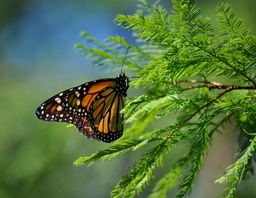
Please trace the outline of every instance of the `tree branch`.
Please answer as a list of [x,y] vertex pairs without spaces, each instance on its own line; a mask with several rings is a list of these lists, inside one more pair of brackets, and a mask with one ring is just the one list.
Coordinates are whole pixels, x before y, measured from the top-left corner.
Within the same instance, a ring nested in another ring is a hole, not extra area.
[[221,93],[217,96],[208,102],[204,105],[202,106],[198,109],[192,114],[185,119],[171,134],[164,139],[165,143],[166,142],[170,139],[173,134],[179,130],[185,125],[198,113],[202,110],[207,107],[220,98],[227,93],[233,90],[234,89],[226,89],[225,91]]
[[210,89],[208,90],[217,89],[223,89],[228,90],[226,89],[237,90],[256,90],[256,86],[245,86],[229,85],[224,85],[220,83],[216,82],[203,81],[197,80],[178,80],[177,83],[202,83],[205,85],[192,86],[187,88],[183,88],[183,91],[199,88],[203,88],[204,87]]

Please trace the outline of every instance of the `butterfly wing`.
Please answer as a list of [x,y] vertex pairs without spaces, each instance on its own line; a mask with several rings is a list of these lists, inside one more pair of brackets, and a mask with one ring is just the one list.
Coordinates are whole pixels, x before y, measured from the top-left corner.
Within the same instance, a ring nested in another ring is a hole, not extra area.
[[116,78],[105,79],[89,82],[80,86],[69,89],[52,97],[38,107],[36,114],[38,118],[46,121],[67,122],[75,125],[81,133],[88,137],[106,142],[110,142],[115,140],[122,136],[123,130],[123,117],[120,112],[124,105],[124,97],[126,96],[126,92],[129,86],[128,83],[128,79],[125,75],[121,75]]
[[101,140],[105,142],[110,142],[115,140],[121,137],[123,133],[123,116],[120,112],[124,106],[124,96],[122,95],[118,95],[115,89],[117,84],[113,83],[108,86],[101,92],[95,98],[90,106],[89,112],[88,115],[88,119],[90,123],[93,123],[92,128],[97,138],[97,139]]

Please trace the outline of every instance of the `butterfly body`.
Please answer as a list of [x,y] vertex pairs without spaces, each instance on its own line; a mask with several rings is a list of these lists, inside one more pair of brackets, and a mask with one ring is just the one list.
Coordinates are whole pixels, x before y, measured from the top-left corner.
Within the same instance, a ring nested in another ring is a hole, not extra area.
[[105,142],[111,142],[121,137],[123,133],[123,116],[121,112],[124,106],[124,98],[129,87],[129,78],[123,74],[113,78],[99,79],[99,80],[88,82],[79,86],[66,90],[52,97],[43,103],[38,108],[36,111],[36,116],[40,119],[52,122],[65,122],[74,124],[82,134],[90,138],[99,140]]

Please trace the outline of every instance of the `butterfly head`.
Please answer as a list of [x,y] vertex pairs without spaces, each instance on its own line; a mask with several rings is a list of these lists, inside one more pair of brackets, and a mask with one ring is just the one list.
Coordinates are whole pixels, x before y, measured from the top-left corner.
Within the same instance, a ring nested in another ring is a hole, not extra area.
[[116,89],[117,93],[117,94],[122,95],[125,97],[127,96],[127,91],[129,87],[129,82],[130,82],[128,77],[123,73],[116,77],[117,91]]

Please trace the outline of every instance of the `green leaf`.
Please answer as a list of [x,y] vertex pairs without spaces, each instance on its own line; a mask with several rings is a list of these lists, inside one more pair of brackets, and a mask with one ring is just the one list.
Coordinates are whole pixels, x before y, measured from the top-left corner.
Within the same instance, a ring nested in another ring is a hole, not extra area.
[[225,174],[214,182],[224,184],[230,184],[230,186],[227,190],[229,191],[227,196],[225,197],[234,197],[234,194],[236,190],[237,186],[241,181],[243,177],[244,173],[244,172],[246,168],[250,162],[254,153],[255,153],[256,149],[256,136],[251,140],[250,144],[246,150],[246,152],[233,164],[228,167],[227,168]]

